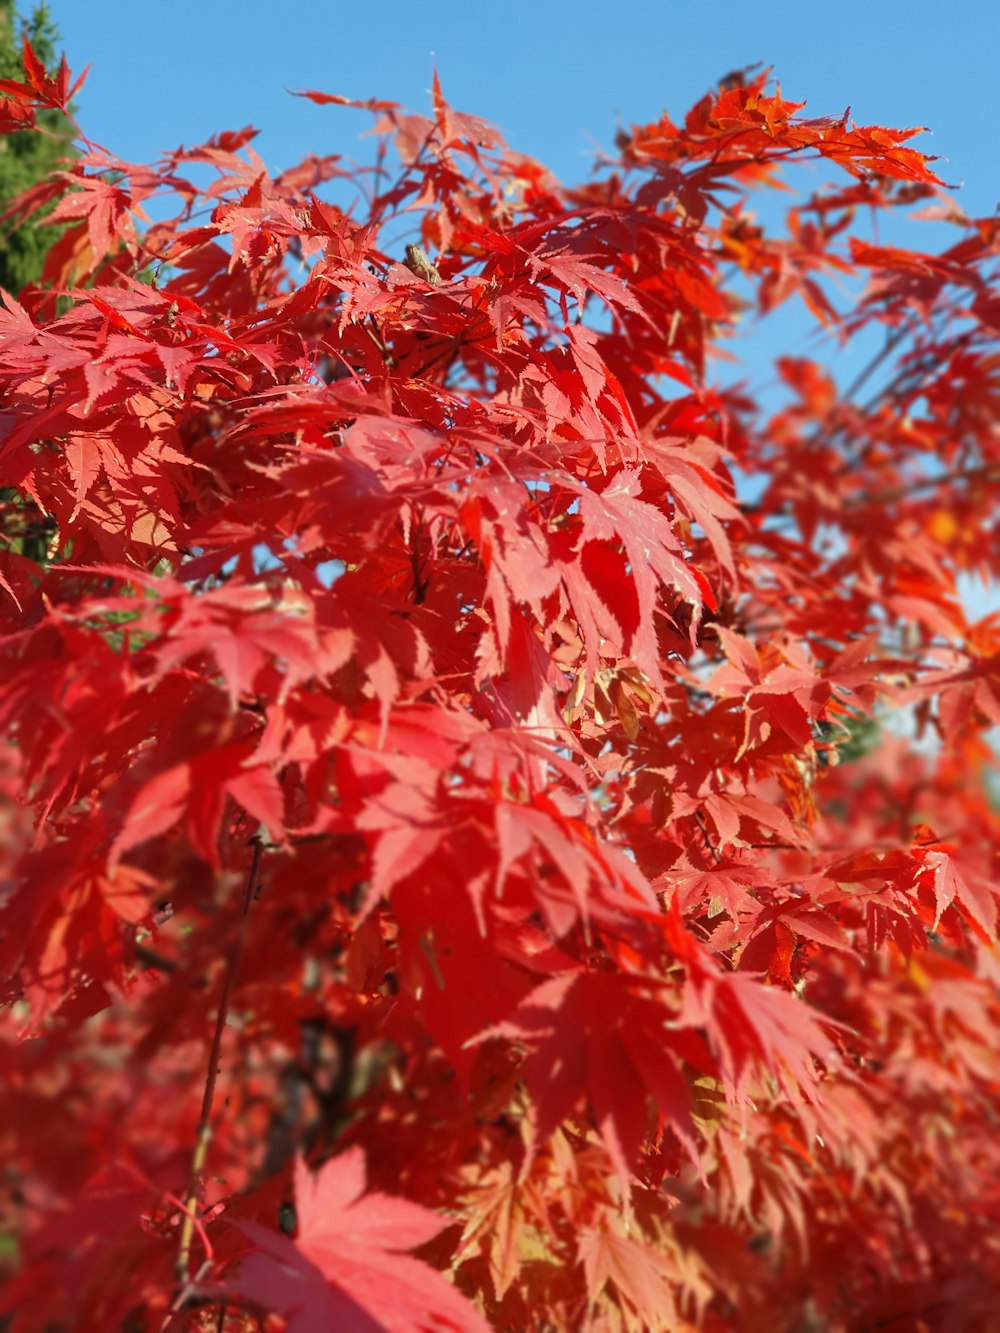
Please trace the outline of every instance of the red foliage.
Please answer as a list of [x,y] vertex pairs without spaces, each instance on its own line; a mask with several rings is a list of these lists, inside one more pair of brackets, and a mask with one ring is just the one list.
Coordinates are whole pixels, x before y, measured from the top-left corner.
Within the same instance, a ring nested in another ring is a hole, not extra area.
[[[1000,1276],[995,816],[986,797],[987,728],[1000,720],[1000,625],[968,623],[955,589],[958,572],[999,573],[991,509],[998,481],[997,223],[937,207],[959,238],[940,255],[888,245],[866,220],[945,193],[906,132],[804,118],[760,77],[729,80],[685,118],[632,129],[587,186],[570,190],[435,92],[429,119],[377,101],[374,169],[316,156],[273,178],[240,130],[139,168],[95,146],[21,209],[58,199],[46,287],[6,297],[0,324],[4,545],[0,552],[5,884],[4,1146],[10,1195],[10,1328],[632,1329],[987,1328]],[[803,350],[776,362],[783,391],[771,415],[712,383],[712,363],[751,305],[765,312],[791,297],[856,359],[849,388]],[[77,90],[67,70],[49,79],[29,51],[25,82],[0,85],[3,129],[15,131]],[[774,231],[749,212],[748,195],[797,160],[825,166]],[[935,742],[887,728],[865,747],[865,718],[898,711]]]

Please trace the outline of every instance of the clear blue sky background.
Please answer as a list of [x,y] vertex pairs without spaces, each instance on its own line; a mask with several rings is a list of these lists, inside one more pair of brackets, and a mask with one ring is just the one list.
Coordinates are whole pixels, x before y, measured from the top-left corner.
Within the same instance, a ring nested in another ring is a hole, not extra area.
[[[370,156],[358,138],[372,123],[365,112],[315,105],[285,90],[312,88],[362,99],[376,95],[424,112],[435,61],[449,102],[498,124],[511,146],[539,158],[567,183],[587,177],[596,147],[611,149],[616,126],[651,121],[666,108],[676,119],[727,71],[760,61],[772,66],[787,98],[808,103],[808,115],[838,114],[849,104],[857,123],[932,127],[913,144],[940,157],[938,173],[960,187],[957,199],[970,215],[992,213],[1000,193],[1000,0],[841,0],[840,4],[721,0],[544,0],[297,0],[172,0],[152,6],[131,0],[49,0],[72,68],[94,65],[79,101],[81,123],[91,137],[129,161],[151,161],[163,150],[202,142],[214,133],[251,123],[262,131],[254,146],[273,172],[312,152]],[[758,357],[797,336],[793,311],[752,337]],[[1000,597],[971,594],[976,615]]]
[[807,101],[809,115],[838,113],[851,104],[857,122],[934,128],[914,145],[947,158],[941,172],[950,182],[966,182],[959,196],[968,212],[991,211],[997,202],[1000,129],[1000,0],[841,0],[840,4],[757,0],[554,0],[297,0],[173,0],[154,6],[130,0],[49,0],[73,69],[94,62],[81,102],[82,120],[90,135],[129,160],[147,161],[160,150],[202,141],[214,132],[253,123],[264,132],[256,145],[270,168],[285,167],[308,151],[351,151],[356,135],[369,124],[363,113],[318,107],[287,95],[285,88],[314,88],[361,98],[379,95],[424,112],[435,59],[450,102],[498,123],[513,147],[540,158],[566,181],[586,174],[593,145],[611,146],[617,119],[629,124],[654,119],[664,107],[677,117],[726,71],[758,61],[773,65],[786,97]]

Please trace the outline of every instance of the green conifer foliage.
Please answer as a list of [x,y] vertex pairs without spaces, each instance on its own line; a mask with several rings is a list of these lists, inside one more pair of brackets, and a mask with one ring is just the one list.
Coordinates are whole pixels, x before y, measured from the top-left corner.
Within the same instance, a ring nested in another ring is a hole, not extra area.
[[[38,128],[0,137],[0,213],[4,212],[20,193],[47,176],[72,152],[70,127],[65,117],[55,111],[41,111],[36,118]],[[0,287],[16,294],[28,284],[39,281],[47,251],[59,234],[59,228],[45,226],[43,214],[24,225],[16,216],[0,222]],[[23,79],[22,35],[26,32],[34,50],[48,69],[56,65],[59,34],[46,3],[39,3],[28,20],[18,14],[14,0],[0,0],[0,79]]]

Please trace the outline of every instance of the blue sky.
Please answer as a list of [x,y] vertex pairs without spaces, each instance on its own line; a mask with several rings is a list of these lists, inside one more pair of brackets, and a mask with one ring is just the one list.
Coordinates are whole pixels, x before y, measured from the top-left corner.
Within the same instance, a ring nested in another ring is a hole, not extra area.
[[729,69],[760,61],[773,65],[787,97],[808,101],[810,115],[838,113],[850,104],[857,122],[934,127],[915,145],[948,158],[941,171],[950,182],[966,181],[960,196],[969,211],[991,211],[996,202],[1000,103],[995,67],[1000,44],[1000,3],[984,0],[871,0],[866,4],[769,4],[764,0],[575,0],[422,0],[304,0],[283,6],[271,0],[174,0],[154,7],[127,0],[49,0],[73,69],[94,63],[80,103],[84,124],[93,137],[129,160],[148,160],[160,150],[251,122],[263,131],[257,146],[271,169],[287,165],[308,151],[348,151],[368,120],[360,113],[316,106],[288,96],[285,88],[315,88],[357,97],[380,96],[424,111],[435,58],[450,102],[497,122],[513,146],[540,158],[567,181],[587,172],[594,144],[611,145],[616,124],[653,120],[664,107],[677,116]]
[[[291,98],[286,89],[317,89],[358,98],[380,96],[425,112],[435,62],[450,103],[497,123],[512,147],[539,158],[567,183],[587,177],[596,148],[611,148],[616,127],[654,120],[664,108],[677,118],[724,73],[758,61],[772,66],[787,98],[807,101],[809,115],[838,114],[849,104],[858,123],[932,127],[913,144],[942,158],[938,170],[969,214],[992,213],[1000,193],[1000,83],[995,72],[1000,43],[1000,0],[844,0],[838,5],[692,0],[448,0],[304,0],[283,6],[267,0],[177,0],[153,7],[130,0],[49,0],[72,69],[94,66],[79,101],[81,123],[91,137],[129,161],[149,161],[165,150],[251,123],[262,131],[254,146],[273,171],[312,153],[338,152],[367,159],[369,150],[358,138],[371,124],[368,114]],[[796,337],[795,316],[755,335],[758,354]],[[991,598],[973,593],[974,613],[982,615],[996,590]]]

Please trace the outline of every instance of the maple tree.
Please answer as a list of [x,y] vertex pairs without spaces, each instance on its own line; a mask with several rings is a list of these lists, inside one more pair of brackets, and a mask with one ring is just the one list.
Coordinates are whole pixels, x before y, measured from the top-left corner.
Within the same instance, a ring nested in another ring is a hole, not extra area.
[[[316,155],[273,177],[253,150],[250,127],[136,166],[78,133],[79,157],[28,201],[63,228],[41,278],[0,312],[4,542],[0,550],[5,1015],[3,1104],[10,1328],[549,1329],[987,1327],[1000,1274],[995,816],[987,797],[988,728],[1000,721],[1000,623],[969,620],[955,589],[959,573],[996,577],[1000,303],[993,282],[997,221],[963,217],[906,131],[811,118],[752,72],[709,93],[684,119],[631,128],[588,183],[571,189],[434,90],[431,115],[309,91],[313,102],[366,109],[376,122],[371,166]],[[717,372],[737,328],[793,298],[828,341],[777,359],[782,394],[767,410]],[[27,45],[24,78],[0,80],[1,128],[20,133],[79,89],[65,63],[50,74]],[[954,233],[941,253],[906,249],[892,220],[915,203]],[[820,165],[773,228],[751,212],[752,193],[781,185],[801,162]],[[823,364],[837,346],[858,351],[848,386]],[[915,718],[911,728],[865,730],[895,714]]]

